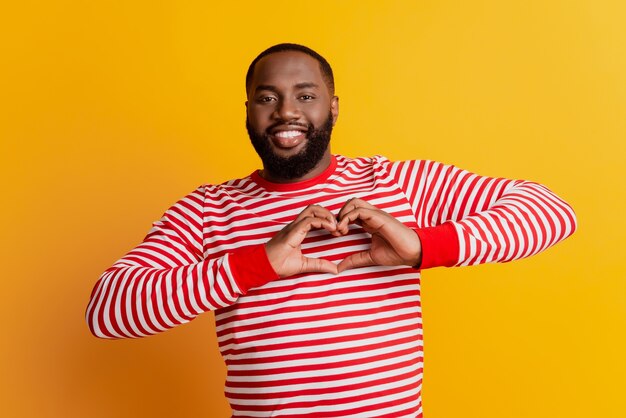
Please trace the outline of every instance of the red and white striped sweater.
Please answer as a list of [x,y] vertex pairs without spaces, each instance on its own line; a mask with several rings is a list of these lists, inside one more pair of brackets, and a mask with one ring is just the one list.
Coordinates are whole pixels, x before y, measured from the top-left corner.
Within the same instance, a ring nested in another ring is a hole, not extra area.
[[[319,204],[336,214],[349,197],[359,197],[396,217],[419,234],[423,249],[422,269],[438,266],[456,266],[508,261],[536,254],[572,234],[577,224],[571,207],[542,185],[531,182],[479,176],[449,165],[428,161],[391,162],[382,157],[352,159],[334,155],[330,166],[318,178],[291,184],[271,184],[256,174],[219,185],[203,185],[169,209],[139,245],[102,274],[93,291],[86,318],[93,334],[105,338],[133,338],[154,334],[186,322],[206,311],[214,310],[219,344],[228,372],[225,391],[235,417],[422,417],[421,397],[423,354],[419,270],[407,266],[358,268],[335,274],[305,274],[279,279],[267,259],[263,244],[293,219],[309,204]],[[369,246],[370,238],[358,225],[351,225],[348,236],[334,237],[324,230],[310,232],[302,245],[303,255],[338,261]]]

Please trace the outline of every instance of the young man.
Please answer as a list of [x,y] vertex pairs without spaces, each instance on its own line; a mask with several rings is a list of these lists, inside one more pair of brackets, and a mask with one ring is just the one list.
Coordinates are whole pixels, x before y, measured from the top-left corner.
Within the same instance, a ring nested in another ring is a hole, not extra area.
[[86,318],[94,335],[105,338],[129,338],[147,336],[186,322],[206,311],[214,310],[220,349],[228,368],[226,394],[235,416],[388,417],[420,417],[423,356],[420,296],[420,271],[426,268],[509,261],[535,254],[572,234],[576,226],[575,215],[568,205],[543,186],[531,182],[479,176],[457,168],[430,161],[390,161],[382,157],[353,159],[330,153],[329,141],[339,112],[332,71],[325,59],[304,46],[281,43],[261,53],[252,63],[247,74],[247,128],[252,142],[263,163],[263,169],[241,179],[201,187],[174,205],[157,221],[143,242],[103,273],[93,291]]

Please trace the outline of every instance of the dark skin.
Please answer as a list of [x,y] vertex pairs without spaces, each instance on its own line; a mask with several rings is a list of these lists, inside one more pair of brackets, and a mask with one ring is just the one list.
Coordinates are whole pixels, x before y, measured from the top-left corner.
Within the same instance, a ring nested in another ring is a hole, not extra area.
[[[268,132],[271,136],[270,144],[274,153],[285,158],[295,155],[303,149],[306,142],[306,128],[310,122],[315,128],[319,128],[331,112],[334,126],[338,116],[338,97],[333,95],[328,88],[315,59],[304,53],[291,51],[277,53],[266,56],[256,64],[246,104],[248,119],[253,129],[258,132]],[[304,181],[320,174],[329,166],[331,159],[330,149],[327,149],[323,157],[314,168],[302,177],[293,179],[282,179],[265,168],[260,175],[267,180],[279,183]],[[280,132],[300,132],[298,136],[279,139]]]
[[[266,245],[266,252],[271,265],[280,277],[286,277],[301,273],[315,272],[336,274],[348,269],[375,265],[388,266],[404,265],[415,266],[421,263],[421,244],[417,234],[389,214],[360,199],[349,199],[336,217],[327,209],[318,205],[312,205],[304,209],[294,220],[275,235]],[[258,132],[266,132],[269,127],[270,143],[274,152],[283,157],[295,155],[306,145],[306,127],[311,123],[318,129],[331,113],[334,125],[338,116],[338,97],[331,92],[324,79],[318,63],[313,57],[298,51],[286,51],[268,55],[258,61],[254,71],[246,105],[249,123]],[[324,229],[334,236],[347,235],[349,223],[357,223],[373,237],[369,250],[349,255],[337,265],[325,259],[304,257],[300,245],[310,230]],[[296,182],[313,178],[322,173],[331,164],[330,146],[316,166],[302,177],[295,179],[282,179],[264,168],[261,174],[265,179],[275,182]]]

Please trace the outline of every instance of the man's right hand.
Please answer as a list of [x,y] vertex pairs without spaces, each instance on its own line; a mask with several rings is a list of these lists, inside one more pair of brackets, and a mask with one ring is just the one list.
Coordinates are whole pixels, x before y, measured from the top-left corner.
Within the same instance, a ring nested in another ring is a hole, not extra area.
[[334,215],[328,210],[318,205],[310,205],[301,212],[295,220],[286,226],[265,244],[267,256],[276,273],[281,277],[286,277],[301,273],[319,272],[337,274],[337,265],[326,259],[305,257],[301,251],[301,244],[309,232],[314,229],[324,229],[336,236],[340,236],[348,232],[346,227],[344,232],[337,229],[337,222]]

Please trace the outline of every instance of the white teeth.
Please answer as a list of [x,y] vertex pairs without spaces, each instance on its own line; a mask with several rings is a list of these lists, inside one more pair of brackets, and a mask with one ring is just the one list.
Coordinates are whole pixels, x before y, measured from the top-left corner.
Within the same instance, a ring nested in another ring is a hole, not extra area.
[[276,133],[275,134],[276,137],[283,138],[293,138],[302,134],[303,133],[301,131],[293,130],[290,131],[280,131]]

